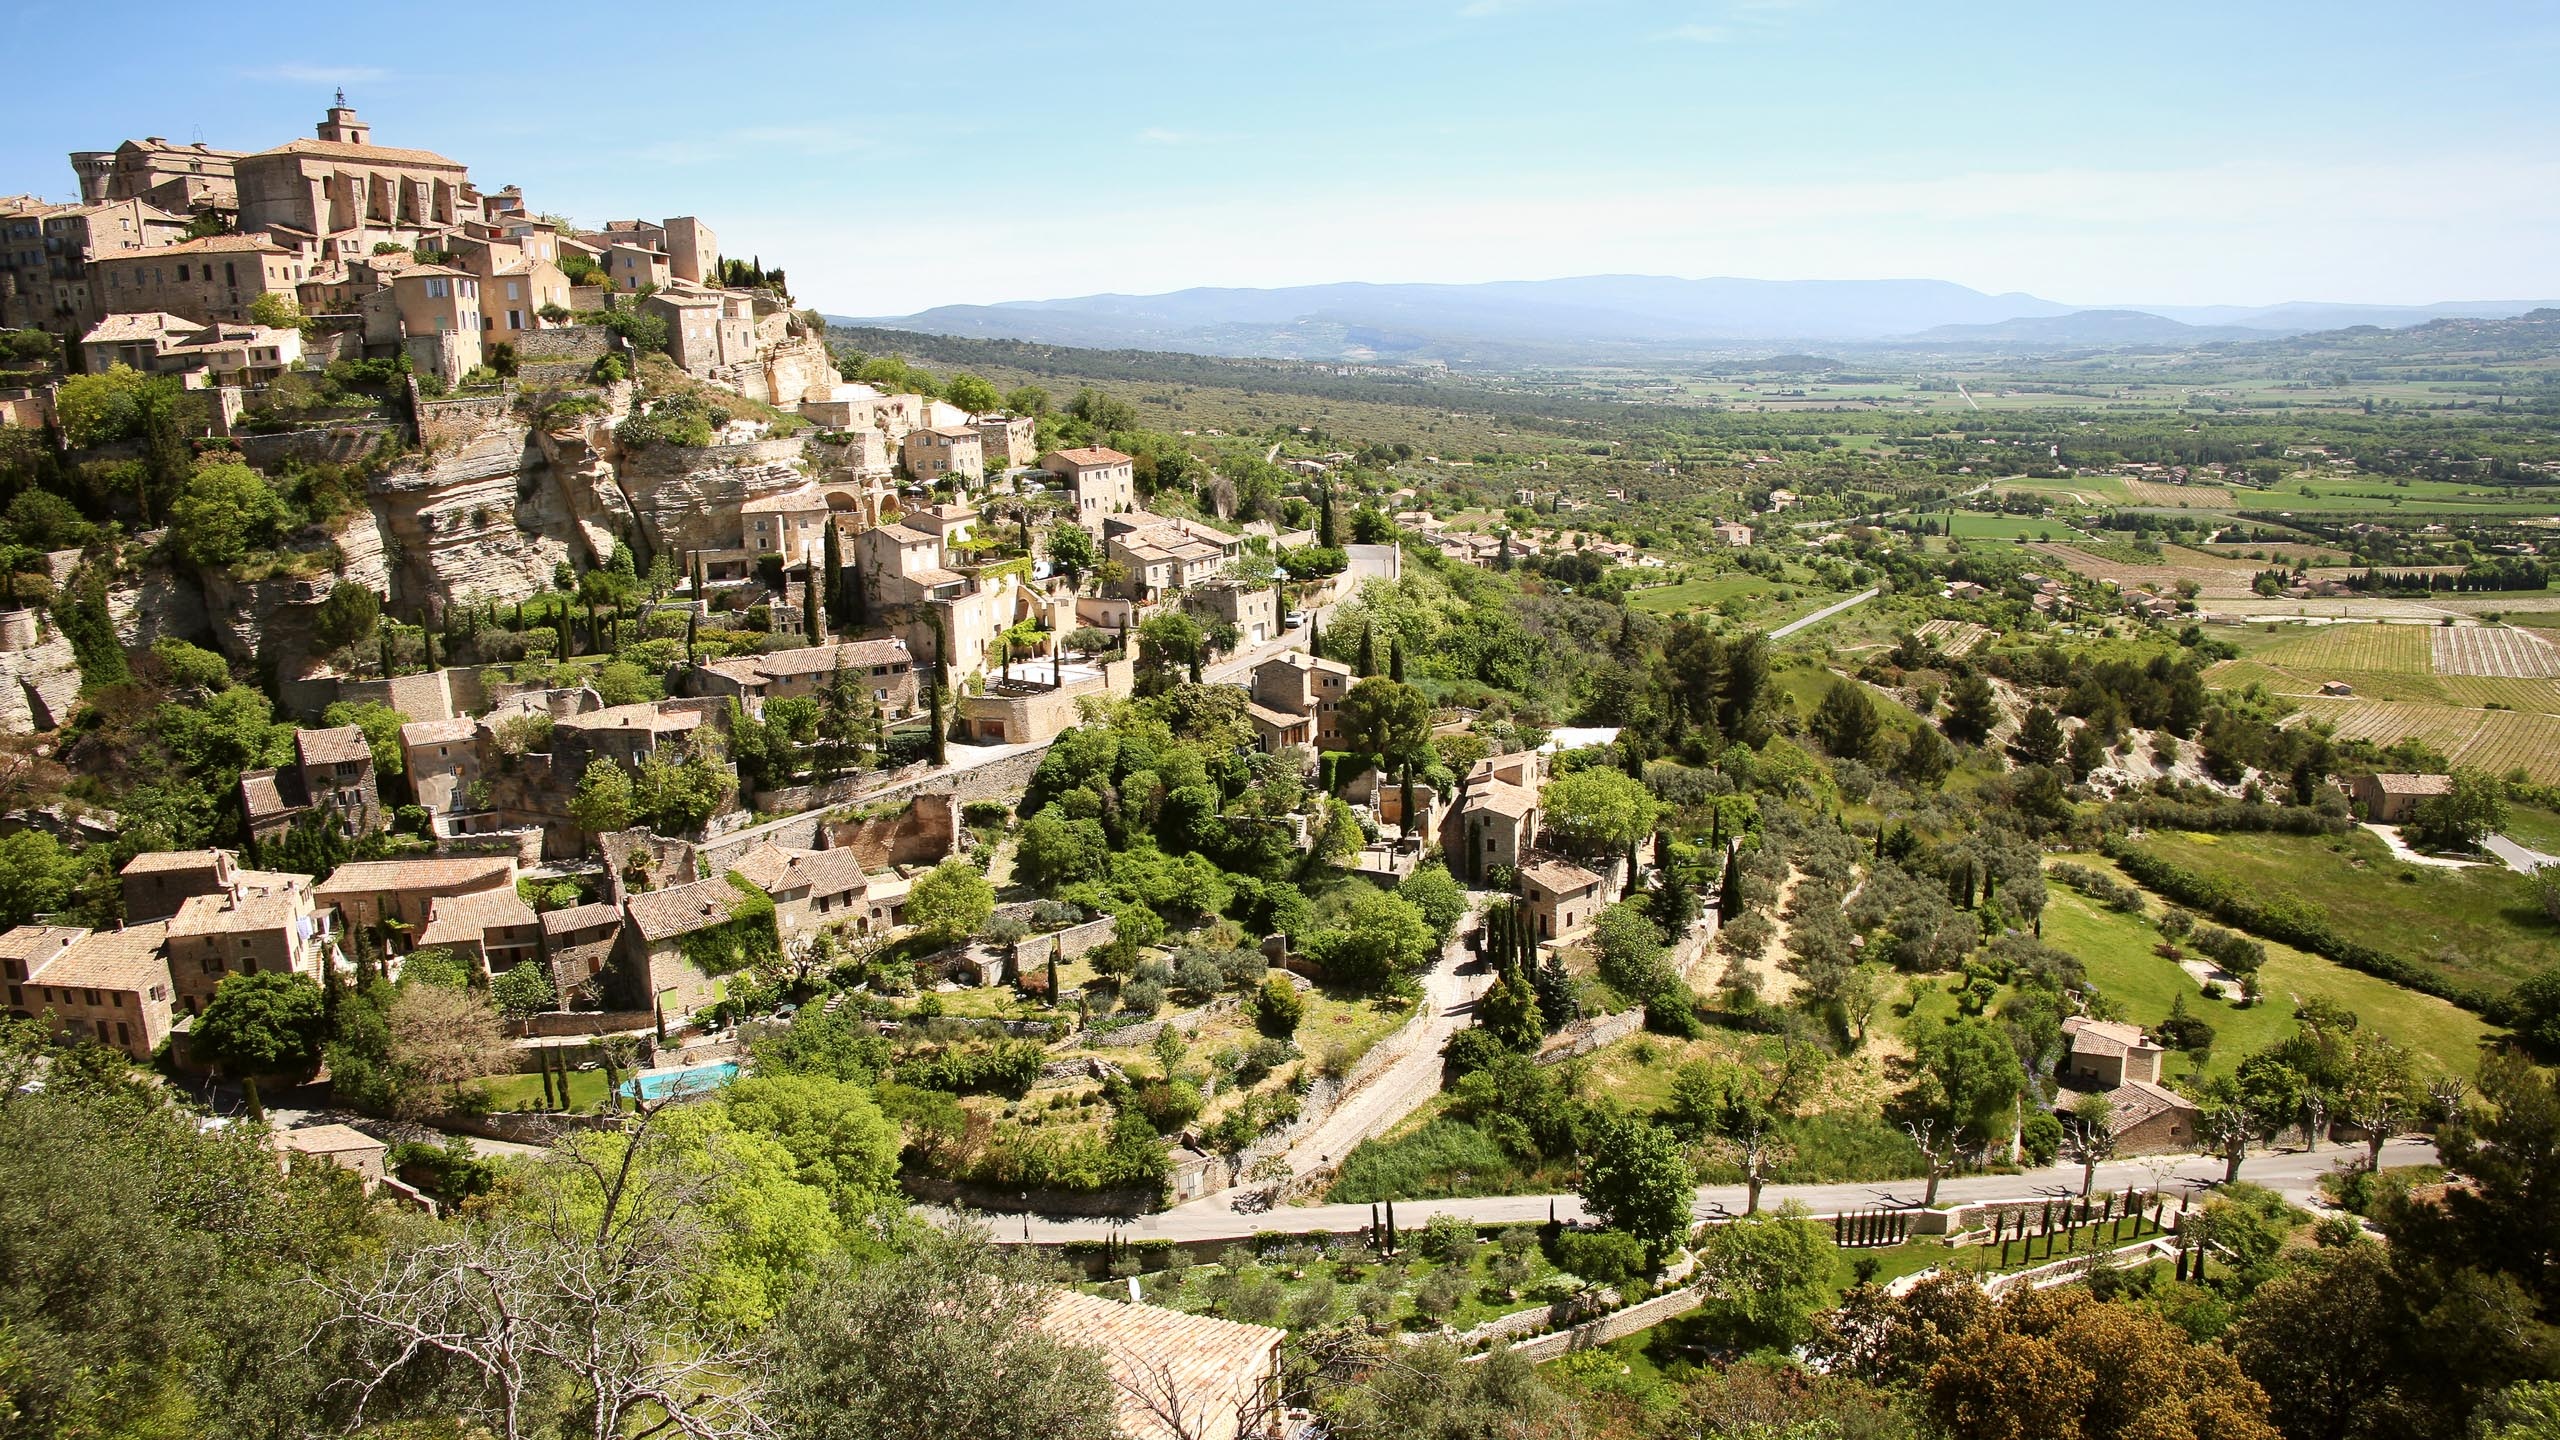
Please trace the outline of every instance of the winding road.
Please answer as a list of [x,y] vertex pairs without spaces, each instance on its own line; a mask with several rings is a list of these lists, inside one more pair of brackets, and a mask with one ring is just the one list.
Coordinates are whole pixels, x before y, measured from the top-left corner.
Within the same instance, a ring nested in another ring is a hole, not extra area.
[[[1248,1238],[1259,1231],[1349,1233],[1369,1224],[1367,1204],[1327,1204],[1284,1208],[1262,1213],[1238,1213],[1222,1194],[1128,1221],[986,1216],[997,1243],[1047,1243],[1115,1237],[1203,1242]],[[1398,1224],[1410,1230],[1438,1214],[1454,1214],[1480,1225],[1586,1219],[1579,1197],[1560,1194],[1401,1201],[1396,1205]],[[2260,1152],[2243,1164],[2242,1178],[2300,1202],[2316,1197],[2318,1177],[2332,1170],[2362,1165],[2362,1147],[2331,1144],[2317,1151],[2286,1149]],[[1918,1180],[1766,1187],[1762,1199],[1764,1211],[1795,1200],[1818,1216],[1874,1208],[1917,1208],[1926,1186]],[[2109,1163],[2097,1167],[2095,1191],[2164,1186],[2193,1195],[2221,1182],[2225,1164],[2211,1156],[2188,1155]],[[2018,1174],[1963,1176],[1941,1182],[1941,1202],[2077,1197],[2083,1175],[2078,1165],[2059,1165]],[[1743,1186],[1711,1186],[1698,1190],[1692,1211],[1700,1221],[1739,1214],[1747,1203]],[[2387,1167],[2435,1163],[2433,1143],[2409,1138],[2386,1145],[2382,1161]]]

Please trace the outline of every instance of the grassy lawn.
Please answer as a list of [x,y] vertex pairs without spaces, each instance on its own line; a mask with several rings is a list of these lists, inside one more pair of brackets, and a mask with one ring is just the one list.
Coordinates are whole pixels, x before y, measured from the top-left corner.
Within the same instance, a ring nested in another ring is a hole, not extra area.
[[2066,542],[2082,540],[2086,537],[2069,523],[2058,519],[1960,511],[1942,513],[1934,518],[1951,523],[1952,535],[1959,540],[2012,540],[2020,538]]
[[[543,1078],[536,1072],[493,1077],[478,1083],[496,1111],[532,1110],[542,1106],[544,1098]],[[592,1070],[572,1070],[568,1077],[571,1112],[595,1111],[608,1096],[604,1071],[600,1067]]]
[[1702,579],[1692,579],[1675,584],[1634,590],[1627,595],[1630,607],[1647,613],[1668,614],[1709,606],[1732,599],[1773,593],[1778,586],[1761,576],[1738,572]]
[[2292,897],[2325,912],[2340,932],[2356,936],[2467,983],[2499,990],[2560,959],[2560,937],[2533,895],[2529,882],[2497,865],[2452,869],[2403,865],[2392,860],[2380,840],[2361,830],[2336,838],[2261,834],[2154,834],[2142,846],[2196,872],[2226,877],[2248,894]]
[[[2129,1017],[2147,1024],[2166,1016],[2173,1000],[2183,993],[2190,1012],[2206,1019],[2217,1031],[2206,1074],[2230,1074],[2247,1053],[2283,1038],[2291,1030],[2293,1012],[2302,1001],[2319,995],[2355,1011],[2364,1023],[2406,1044],[2448,1071],[2468,1077],[2476,1072],[2482,1042],[2497,1031],[2478,1016],[2456,1006],[2276,942],[2264,942],[2269,956],[2259,975],[2264,997],[2259,1005],[2243,1007],[2230,1000],[2208,1000],[2178,965],[2151,952],[2162,937],[2150,923],[2105,908],[2058,885],[2052,886],[2045,915],[2045,942],[2079,957],[2094,984],[2125,1007]],[[2132,884],[2101,856],[2077,855],[2056,858],[2100,870]],[[2173,1078],[2189,1074],[2187,1057],[2172,1055],[2164,1062]],[[2151,894],[2152,916],[2166,908],[2166,902]]]
[[2502,832],[2517,843],[2547,854],[2560,854],[2560,814],[2530,806],[2511,805],[2508,821]]

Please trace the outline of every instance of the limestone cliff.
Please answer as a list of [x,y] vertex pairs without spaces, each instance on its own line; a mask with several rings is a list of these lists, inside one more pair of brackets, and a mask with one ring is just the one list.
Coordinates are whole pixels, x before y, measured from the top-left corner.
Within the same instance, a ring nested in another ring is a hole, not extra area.
[[389,593],[390,577],[383,537],[371,512],[345,517],[326,536],[337,552],[334,565],[279,577],[262,573],[248,576],[218,570],[202,576],[206,613],[216,647],[229,657],[274,669],[283,680],[298,679],[315,669],[321,657],[313,632],[317,608],[338,583],[355,583],[380,594]]
[[68,721],[78,701],[81,679],[71,645],[59,632],[48,627],[42,639],[27,648],[0,651],[0,734],[32,734],[58,727]]
[[697,548],[730,548],[740,544],[739,511],[745,500],[793,487],[807,479],[802,468],[803,440],[789,437],[698,448],[655,445],[626,455],[619,469],[621,491],[655,552],[672,556]]

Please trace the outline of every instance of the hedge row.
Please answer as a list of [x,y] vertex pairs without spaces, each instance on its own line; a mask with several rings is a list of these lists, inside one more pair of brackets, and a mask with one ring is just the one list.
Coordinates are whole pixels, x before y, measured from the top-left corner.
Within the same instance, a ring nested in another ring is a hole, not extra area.
[[2322,910],[2290,896],[2260,897],[2225,879],[2199,874],[2144,850],[2119,837],[2109,837],[2104,852],[2137,881],[2179,903],[2242,930],[2324,956],[2343,965],[2423,993],[2434,995],[2501,1022],[2508,1009],[2506,997],[2452,981],[2442,974],[2338,933]]
[[2196,805],[2154,796],[2112,803],[2103,810],[2100,822],[2110,829],[2125,827],[2210,833],[2266,832],[2300,835],[2330,835],[2345,833],[2354,823],[2346,816],[2329,814],[2313,808],[2236,802],[2218,805]]

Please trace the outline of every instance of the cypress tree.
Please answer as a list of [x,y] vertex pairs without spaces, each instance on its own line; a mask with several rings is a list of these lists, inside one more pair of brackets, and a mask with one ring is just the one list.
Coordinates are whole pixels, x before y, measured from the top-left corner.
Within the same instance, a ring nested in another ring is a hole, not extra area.
[[1320,620],[1312,613],[1308,618],[1308,654],[1317,656],[1321,656],[1321,643]]
[[1374,626],[1364,626],[1357,652],[1356,673],[1359,678],[1367,678],[1375,675]]
[[440,668],[436,653],[434,632],[432,628],[422,626],[422,635],[424,643],[425,669],[431,673]]
[[1727,851],[1727,860],[1720,887],[1718,910],[1720,923],[1728,923],[1737,917],[1741,909],[1739,851],[1737,847]]
[[947,764],[946,736],[943,718],[942,693],[938,681],[929,688],[929,714],[931,741],[931,762],[938,767]]
[[1399,637],[1391,636],[1389,654],[1389,677],[1400,684],[1404,681],[1404,665]]

